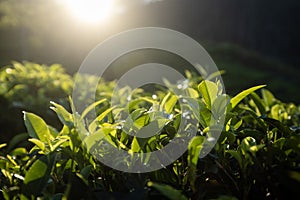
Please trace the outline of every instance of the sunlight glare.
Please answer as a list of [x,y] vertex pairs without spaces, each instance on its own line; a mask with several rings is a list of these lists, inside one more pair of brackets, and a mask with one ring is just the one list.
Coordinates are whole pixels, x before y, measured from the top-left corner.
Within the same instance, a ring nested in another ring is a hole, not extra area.
[[80,20],[88,22],[101,22],[105,21],[113,14],[114,10],[114,4],[113,0],[65,0],[65,3],[67,7],[73,14],[76,17]]

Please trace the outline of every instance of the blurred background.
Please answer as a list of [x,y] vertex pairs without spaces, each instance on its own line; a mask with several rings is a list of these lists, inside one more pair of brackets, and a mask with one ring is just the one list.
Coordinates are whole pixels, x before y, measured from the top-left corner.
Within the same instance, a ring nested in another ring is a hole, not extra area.
[[[12,60],[20,62],[24,60],[49,65],[55,63],[61,64],[70,75],[76,72],[85,57],[97,44],[111,36],[122,31],[138,27],[155,26],[173,29],[181,32],[197,40],[208,51],[220,70],[226,71],[223,77],[227,92],[231,95],[249,87],[260,84],[267,84],[269,89],[274,92],[279,99],[288,102],[300,103],[300,95],[298,89],[300,84],[299,71],[299,37],[300,33],[299,29],[300,19],[299,15],[300,5],[300,0],[225,0],[110,0],[106,1],[88,0],[4,0],[0,0],[0,66],[10,65]],[[168,58],[167,64],[174,65],[184,64],[184,62],[177,62],[175,56],[148,52],[129,55],[118,62],[125,69],[131,66],[144,62]],[[160,54],[163,58],[157,58]]]

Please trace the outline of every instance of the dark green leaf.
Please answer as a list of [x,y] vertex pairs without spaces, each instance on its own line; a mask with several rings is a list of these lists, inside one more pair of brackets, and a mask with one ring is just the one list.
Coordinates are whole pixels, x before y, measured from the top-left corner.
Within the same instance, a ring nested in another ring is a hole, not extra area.
[[42,156],[37,160],[34,162],[25,175],[24,184],[22,188],[22,192],[25,196],[30,197],[32,195],[36,196],[41,194],[46,186],[50,178],[50,174],[52,170],[53,165],[54,167],[55,155],[53,154],[49,155],[46,155]]
[[165,196],[171,200],[187,200],[187,198],[183,195],[181,191],[175,189],[168,185],[151,182],[148,182],[148,187],[154,187],[156,189]]

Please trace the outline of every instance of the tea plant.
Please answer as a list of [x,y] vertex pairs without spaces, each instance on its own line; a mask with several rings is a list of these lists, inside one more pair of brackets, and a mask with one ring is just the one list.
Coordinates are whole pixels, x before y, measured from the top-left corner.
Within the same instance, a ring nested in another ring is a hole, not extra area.
[[[86,94],[90,92],[86,89],[88,84],[98,80],[95,76],[89,75],[83,75],[75,74],[74,77],[67,74],[62,66],[58,64],[54,64],[50,66],[37,64],[30,62],[25,62],[21,63],[13,61],[11,65],[3,67],[0,72],[0,113],[10,113],[8,114],[2,114],[0,117],[1,133],[0,140],[8,141],[10,139],[15,135],[26,131],[22,119],[22,111],[32,112],[37,114],[44,118],[48,123],[57,128],[61,128],[61,125],[54,113],[49,109],[50,101],[57,102],[65,107],[69,107],[68,100],[68,96],[72,93],[74,79],[77,79],[83,89],[79,97],[79,102],[81,98],[87,103],[92,103],[92,101],[87,101]],[[97,98],[99,98],[107,93],[111,92],[115,82],[106,82],[104,87],[102,87],[102,93],[97,92]]]
[[[244,91],[232,98],[222,94],[218,83],[195,77],[188,73],[188,84],[185,90],[187,106],[193,110],[195,106],[200,108],[200,113],[189,113],[188,117],[199,122],[194,128],[190,123],[185,128],[186,133],[192,127],[196,132],[196,136],[190,141],[186,152],[171,164],[155,171],[141,174],[133,174],[121,172],[106,166],[97,160],[97,156],[108,156],[117,163],[122,161],[113,159],[117,157],[106,150],[106,144],[131,152],[150,152],[162,149],[171,141],[180,136],[179,132],[184,113],[178,97],[174,94],[174,90],[157,90],[154,95],[141,89],[133,91],[127,87],[118,90],[119,97],[117,104],[111,105],[113,83],[97,91],[99,100],[87,106],[85,110],[78,112],[70,99],[70,109],[63,106],[58,103],[51,102],[51,110],[55,112],[62,125],[62,129],[56,129],[49,125],[39,116],[29,112],[24,112],[24,119],[31,145],[27,146],[22,145],[23,137],[17,136],[8,144],[1,144],[0,165],[1,169],[0,178],[0,185],[4,199],[35,199],[39,197],[46,199],[118,199],[123,198],[148,199],[152,198],[185,199],[246,199],[261,198],[282,199],[291,194],[296,194],[300,184],[300,146],[300,108],[293,104],[286,104],[279,101],[263,86],[257,86]],[[224,120],[225,126],[213,150],[205,157],[200,159],[198,155],[203,155],[207,149],[207,136],[212,135],[218,126],[212,126],[211,122],[216,122],[221,119],[215,119],[214,113],[222,113],[218,116]],[[142,138],[126,134],[131,131],[141,134],[147,133],[146,126],[156,121],[160,131],[158,135]],[[123,161],[128,168],[133,164],[128,156]],[[130,116],[131,121],[122,120],[125,113]],[[90,114],[95,111],[95,118],[90,118]],[[261,96],[256,92],[261,90]],[[127,94],[132,94],[130,99]]]
[[57,125],[58,121],[53,113],[49,111],[50,100],[56,101],[65,106],[69,105],[66,98],[71,91],[73,82],[72,77],[66,74],[61,66],[56,64],[49,66],[28,62],[21,63],[13,62],[11,66],[4,67],[0,72],[0,100],[1,104],[0,109],[1,113],[10,113],[6,115],[1,115],[2,136],[1,140],[7,140],[18,133],[24,132],[24,126],[22,122],[22,111],[24,110],[37,113],[47,119],[53,125]]

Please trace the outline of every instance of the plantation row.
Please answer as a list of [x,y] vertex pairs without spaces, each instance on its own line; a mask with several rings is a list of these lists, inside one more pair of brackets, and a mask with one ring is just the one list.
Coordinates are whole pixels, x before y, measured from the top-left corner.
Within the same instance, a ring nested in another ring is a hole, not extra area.
[[[39,197],[46,199],[148,199],[152,198],[167,199],[282,199],[297,195],[300,183],[300,107],[290,103],[283,103],[275,98],[272,93],[262,86],[252,87],[232,97],[227,96],[215,77],[205,80],[188,72],[186,73],[187,81],[185,87],[169,84],[167,90],[158,86],[153,94],[142,89],[134,90],[128,87],[117,90],[118,102],[114,105],[110,102],[116,82],[106,82],[102,81],[96,92],[96,102],[88,98],[93,91],[87,90],[88,86],[96,81],[96,77],[76,75],[82,91],[76,100],[70,98],[75,77],[68,76],[58,64],[49,67],[27,62],[23,64],[13,62],[13,66],[4,68],[0,73],[1,117],[1,136],[6,143],[0,144],[0,187],[4,199],[35,199]],[[104,165],[100,160],[104,157],[109,158],[115,167],[121,166],[129,171],[137,162],[147,163],[152,158],[146,153],[163,150],[166,145],[189,137],[188,132],[196,133],[188,143],[186,152],[170,164],[152,172],[142,173],[126,173]],[[145,127],[155,121],[160,131],[157,135],[142,138],[126,133],[131,132],[142,134],[147,132]],[[130,152],[121,160],[109,147]],[[183,100],[176,94],[178,90],[185,95]],[[134,159],[135,152],[141,154],[138,160]],[[131,116],[129,121],[123,120],[125,115]],[[78,106],[87,108],[84,110],[77,110]],[[215,134],[220,130],[220,138]],[[186,121],[184,128],[180,125]],[[24,121],[17,117],[22,116]],[[192,112],[184,112],[185,109]]]

